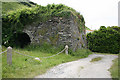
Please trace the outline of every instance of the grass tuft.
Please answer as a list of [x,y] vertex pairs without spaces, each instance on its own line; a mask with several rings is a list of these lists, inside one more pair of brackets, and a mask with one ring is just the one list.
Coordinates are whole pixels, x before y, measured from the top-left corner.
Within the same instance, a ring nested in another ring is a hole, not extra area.
[[95,57],[97,58],[93,58],[90,62],[94,62],[99,61],[103,58],[101,57]]

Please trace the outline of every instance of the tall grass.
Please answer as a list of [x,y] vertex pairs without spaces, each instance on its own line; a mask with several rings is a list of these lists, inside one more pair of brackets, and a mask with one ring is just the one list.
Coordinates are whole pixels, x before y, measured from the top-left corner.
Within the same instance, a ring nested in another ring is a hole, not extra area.
[[112,80],[116,80],[117,77],[118,79],[118,58],[114,60],[113,59],[113,64],[109,70],[111,73],[112,78],[115,78]]
[[[44,73],[49,69],[52,67],[57,65],[63,63],[71,61],[77,60],[81,58],[87,57],[87,56],[92,53],[91,52],[84,50],[86,49],[79,50],[73,53],[74,52],[70,53],[72,54],[66,55],[64,52],[60,54],[50,58],[40,58],[43,57],[50,56],[57,53],[58,52],[59,52],[65,47],[54,47],[51,45],[45,44],[41,46],[31,45],[33,46],[28,46],[23,49],[17,48],[13,48],[13,51],[15,51],[28,55],[38,57],[43,61],[41,62],[37,61],[33,58],[28,57],[26,56],[20,55],[14,52],[12,53],[13,55],[12,60],[13,62],[11,66],[7,65],[6,57],[6,53],[4,54],[2,54],[2,70],[3,68],[2,73],[3,71],[2,77],[5,78],[28,78],[28,77],[32,78],[36,76]],[[7,48],[3,47],[3,51],[4,50]]]
[[[2,56],[0,55],[0,80],[2,79]],[[2,52],[2,49],[0,44],[0,54]]]
[[[2,56],[0,54],[0,80],[2,79]],[[0,50],[0,52],[1,52],[1,51]]]
[[27,45],[24,49],[28,51],[36,51],[40,52],[49,53],[55,54],[60,51],[65,47],[63,46],[51,46],[53,45],[46,43],[44,43],[40,45],[36,45],[32,44],[28,46]]

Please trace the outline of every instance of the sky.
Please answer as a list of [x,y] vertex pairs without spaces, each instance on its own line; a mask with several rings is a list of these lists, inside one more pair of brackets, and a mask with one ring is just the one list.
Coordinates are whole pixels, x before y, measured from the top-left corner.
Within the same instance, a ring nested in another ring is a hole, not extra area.
[[48,4],[59,4],[61,3],[73,8],[74,9],[82,14],[84,18],[86,23],[85,24],[86,26],[92,30],[97,30],[101,27],[99,26],[118,26],[118,3],[120,0],[29,0],[32,1],[40,5],[45,6]]

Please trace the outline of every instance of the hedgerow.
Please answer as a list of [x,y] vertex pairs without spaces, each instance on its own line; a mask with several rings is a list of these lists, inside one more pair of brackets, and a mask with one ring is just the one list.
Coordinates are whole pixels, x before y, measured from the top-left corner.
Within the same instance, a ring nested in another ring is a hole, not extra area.
[[[113,27],[108,27],[106,28],[105,26],[101,26],[99,30],[97,31],[95,31],[91,33],[87,34],[87,38],[88,46],[89,49],[94,52],[109,53],[115,53],[115,54],[119,53],[120,47],[120,32],[112,28],[115,28]],[[119,27],[116,27],[119,31],[120,29]]]

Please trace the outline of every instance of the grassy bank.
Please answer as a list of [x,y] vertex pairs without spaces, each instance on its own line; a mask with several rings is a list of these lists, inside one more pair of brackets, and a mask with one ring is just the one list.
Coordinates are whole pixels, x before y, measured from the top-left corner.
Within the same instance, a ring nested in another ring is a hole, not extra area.
[[2,14],[7,14],[11,12],[13,12],[17,10],[27,8],[31,8],[35,6],[36,4],[32,2],[28,2],[27,0],[23,0],[27,2],[20,2],[16,0],[13,0],[17,2],[2,2]]
[[[2,79],[2,56],[0,54],[0,80]],[[0,45],[0,52],[1,54],[1,50],[2,50]]]
[[2,79],[2,56],[0,54],[0,80]]
[[118,58],[114,60],[113,59],[113,64],[109,70],[111,73],[112,78],[118,78]]
[[[63,49],[63,47],[61,47],[57,48],[52,46],[46,45],[42,46],[30,46],[23,49],[17,48],[16,50],[15,48],[12,50],[19,52],[23,54],[39,57],[42,61],[42,62],[37,61],[32,58],[21,55],[14,52],[12,53],[13,55],[13,59],[12,57],[13,62],[12,66],[7,65],[6,57],[6,53],[4,54],[2,54],[2,67],[3,71],[2,76],[4,78],[26,78],[30,77],[31,78],[44,73],[49,69],[52,67],[57,65],[63,63],[76,60],[82,58],[87,57],[91,52],[88,50],[83,49],[76,51],[78,52],[73,52],[69,51],[70,55],[65,55],[65,53],[62,53],[54,57],[49,58],[45,59],[40,57],[43,57],[50,56],[57,53]],[[6,49],[4,46],[3,51]]]

